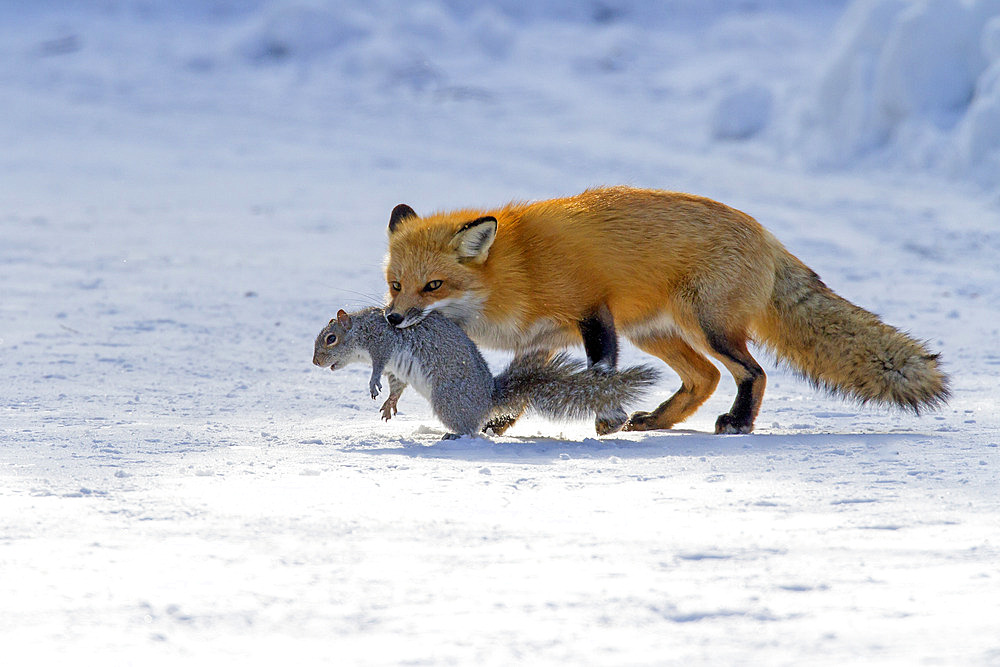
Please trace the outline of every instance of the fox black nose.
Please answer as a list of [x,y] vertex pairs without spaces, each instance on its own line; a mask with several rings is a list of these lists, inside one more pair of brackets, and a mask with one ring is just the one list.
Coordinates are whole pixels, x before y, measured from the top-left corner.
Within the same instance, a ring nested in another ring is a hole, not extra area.
[[401,314],[393,312],[386,315],[386,320],[393,326],[397,326],[402,323],[404,318]]

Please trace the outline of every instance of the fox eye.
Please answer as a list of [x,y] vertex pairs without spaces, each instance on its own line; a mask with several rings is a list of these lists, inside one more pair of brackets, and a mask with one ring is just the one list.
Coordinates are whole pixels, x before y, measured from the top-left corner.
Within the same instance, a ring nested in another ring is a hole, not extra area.
[[431,292],[436,290],[441,287],[443,281],[439,280],[432,280],[425,285],[424,290],[426,292]]
[[390,289],[397,292],[401,290],[401,284],[397,281],[392,281],[391,283],[390,281]]
[[326,346],[334,346],[337,342],[337,338],[336,334],[330,333],[325,337],[324,341]]

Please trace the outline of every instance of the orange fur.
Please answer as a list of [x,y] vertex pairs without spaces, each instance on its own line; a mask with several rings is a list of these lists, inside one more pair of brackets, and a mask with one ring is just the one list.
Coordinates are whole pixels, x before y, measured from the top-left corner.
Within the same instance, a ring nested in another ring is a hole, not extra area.
[[[667,428],[689,416],[713,392],[719,375],[703,355],[717,357],[734,376],[746,404],[741,408],[739,395],[729,416],[741,411],[749,415],[749,423],[732,424],[720,417],[719,432],[749,431],[760,405],[766,378],[745,348],[748,340],[765,344],[817,383],[857,398],[918,407],[933,404],[948,395],[944,380],[930,354],[918,344],[902,345],[913,360],[904,362],[898,354],[891,363],[921,367],[923,388],[901,397],[869,377],[879,369],[864,368],[865,336],[889,335],[896,347],[905,336],[856,306],[838,310],[829,299],[807,312],[796,305],[795,290],[812,295],[829,290],[752,217],[718,202],[682,193],[615,187],[589,190],[577,196],[532,203],[514,203],[495,210],[470,209],[402,219],[390,234],[385,276],[392,287],[388,312],[417,313],[435,307],[458,321],[479,345],[522,352],[554,349],[581,342],[578,323],[604,305],[610,310],[617,332],[668,363],[679,372],[683,385],[676,395],[653,412],[633,414],[629,428]],[[458,258],[455,251],[464,225],[488,215],[496,219],[496,237],[482,256]],[[831,322],[844,317],[853,324],[833,326],[807,331],[812,316]],[[852,372],[836,371],[841,359],[852,366]],[[426,290],[431,281],[442,281],[438,289]],[[817,363],[816,354],[834,359]],[[839,334],[850,329],[850,340]],[[809,342],[797,344],[800,334]]]

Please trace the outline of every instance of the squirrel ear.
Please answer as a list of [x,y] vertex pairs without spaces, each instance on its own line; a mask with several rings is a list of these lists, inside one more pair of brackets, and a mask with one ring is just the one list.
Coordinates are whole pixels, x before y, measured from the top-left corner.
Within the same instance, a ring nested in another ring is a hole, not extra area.
[[462,226],[453,237],[452,244],[456,250],[460,261],[470,261],[474,263],[483,263],[487,258],[489,250],[496,237],[498,223],[496,218],[492,216],[484,216]]
[[408,219],[418,217],[415,211],[409,206],[405,204],[399,204],[392,210],[388,227],[390,234],[394,232],[400,223]]
[[351,318],[343,309],[339,309],[336,319],[341,326],[346,330],[351,329]]

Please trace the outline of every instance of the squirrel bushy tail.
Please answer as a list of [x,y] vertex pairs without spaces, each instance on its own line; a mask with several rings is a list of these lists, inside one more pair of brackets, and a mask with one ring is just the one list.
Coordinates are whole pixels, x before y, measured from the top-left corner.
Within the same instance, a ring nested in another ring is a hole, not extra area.
[[762,343],[818,386],[860,402],[899,406],[914,412],[939,406],[949,397],[947,376],[940,369],[937,355],[930,352],[919,342],[893,327],[884,323],[875,315],[847,301],[828,288],[815,273],[788,253],[779,256],[772,300],[758,333]]
[[546,352],[516,357],[504,371],[495,377],[493,397],[497,415],[520,415],[526,408],[554,420],[582,419],[614,410],[634,401],[658,380],[659,372],[648,366],[638,365],[611,372],[588,369],[583,362],[573,359],[564,352],[549,358]]

